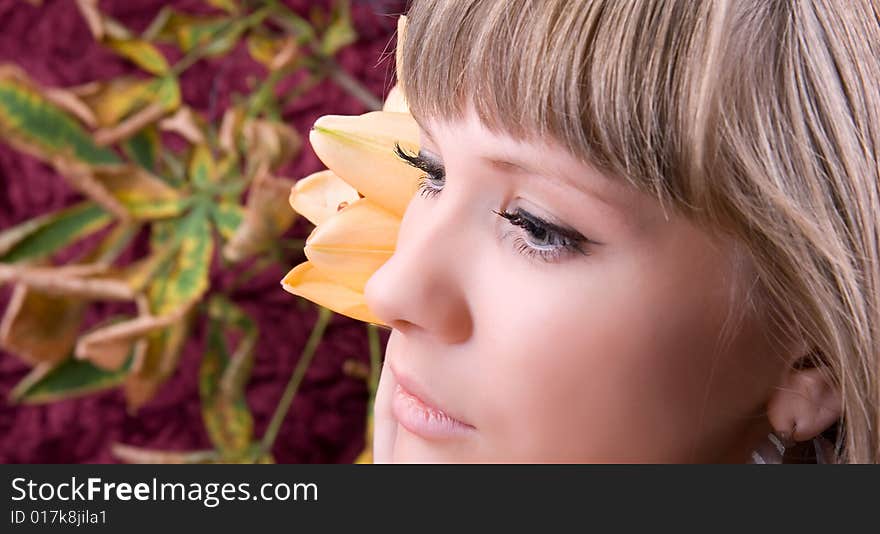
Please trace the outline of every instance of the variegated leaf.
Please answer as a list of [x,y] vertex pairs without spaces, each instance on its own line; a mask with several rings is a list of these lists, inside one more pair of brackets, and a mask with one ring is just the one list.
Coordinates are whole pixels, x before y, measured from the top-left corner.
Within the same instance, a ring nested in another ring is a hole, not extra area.
[[256,337],[256,330],[246,332],[240,344],[247,344],[245,350],[237,351],[235,357],[230,354],[224,334],[225,323],[212,318],[209,323],[206,350],[200,367],[199,380],[203,419],[212,442],[225,458],[234,459],[242,456],[248,449],[253,437],[253,418],[244,396],[243,387],[249,375],[253,354],[253,347]]
[[104,39],[104,44],[122,56],[128,59],[146,71],[159,76],[163,76],[169,73],[170,67],[164,55],[154,46],[150,43],[146,41],[138,39],[118,39],[110,37]]
[[76,397],[116,387],[123,381],[128,371],[126,365],[115,371],[108,371],[95,366],[90,362],[68,358],[55,367],[50,368],[38,366],[31,372],[38,376],[26,376],[10,394],[10,399],[15,402],[30,404],[42,404]]
[[92,202],[84,202],[56,212],[38,217],[6,230],[0,234],[0,262],[9,263],[43,258],[71,243],[104,227],[112,221],[111,216]]
[[150,333],[147,337],[147,347],[141,364],[128,375],[125,381],[124,390],[127,406],[130,413],[134,413],[154,396],[160,387],[172,374],[176,370],[189,330],[189,321],[185,319],[174,322],[166,328]]
[[188,306],[201,298],[208,288],[210,268],[214,245],[209,218],[209,205],[205,202],[195,203],[190,212],[175,222],[174,230],[174,239],[179,239],[179,247],[149,287],[150,308],[153,315],[166,315]]
[[33,82],[19,68],[4,64],[0,69],[0,137],[17,148],[50,163],[58,157],[73,158],[83,163],[92,165],[120,163],[120,159],[112,150],[98,145],[84,128],[73,118],[45,97],[41,88]]
[[217,181],[217,167],[213,156],[210,150],[207,146],[202,144],[194,147],[190,156],[189,169],[189,178],[192,183],[200,188],[204,188]]
[[135,163],[150,172],[159,173],[159,164],[161,145],[161,140],[156,126],[148,126],[124,142],[122,147],[127,156]]
[[214,223],[222,237],[226,240],[232,239],[243,220],[245,216],[245,211],[240,205],[234,202],[222,201],[212,206],[211,212]]
[[113,167],[101,167],[93,170],[95,178],[108,192],[112,197],[119,201],[128,213],[136,219],[153,219],[179,216],[191,201],[175,189],[153,175],[139,167],[129,165]]
[[98,130],[94,134],[94,141],[100,145],[109,145],[123,141],[135,135],[141,130],[151,124],[158,121],[168,113],[178,108],[181,102],[181,97],[179,84],[176,78],[171,74],[154,80],[147,85],[149,98],[149,103],[142,107],[137,108],[121,122]]

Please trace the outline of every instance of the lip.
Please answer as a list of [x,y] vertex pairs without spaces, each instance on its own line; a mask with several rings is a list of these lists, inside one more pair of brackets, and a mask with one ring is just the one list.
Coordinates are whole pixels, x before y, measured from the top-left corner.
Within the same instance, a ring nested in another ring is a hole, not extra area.
[[392,368],[396,381],[396,385],[392,400],[392,413],[395,419],[409,432],[425,439],[432,440],[440,440],[451,439],[464,436],[475,430],[473,426],[454,417],[439,407],[424,394],[424,390],[407,377],[398,373]]

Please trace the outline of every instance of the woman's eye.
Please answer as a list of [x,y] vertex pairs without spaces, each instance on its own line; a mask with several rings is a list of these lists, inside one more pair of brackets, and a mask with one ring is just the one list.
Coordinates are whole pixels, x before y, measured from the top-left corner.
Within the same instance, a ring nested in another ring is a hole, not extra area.
[[427,173],[419,179],[418,186],[418,193],[424,197],[431,197],[439,194],[442,189],[445,178],[444,176],[435,176],[430,173]]
[[[536,257],[547,262],[554,262],[574,253],[589,255],[588,251],[584,249],[584,244],[600,244],[583,236],[575,230],[556,225],[518,208],[513,212],[491,210],[520,230],[514,240],[516,251],[528,257]],[[402,161],[426,173],[419,179],[418,191],[422,197],[430,197],[440,194],[445,184],[445,169],[441,164],[421,153],[412,155],[397,144],[395,144],[395,153]]]
[[518,252],[528,257],[536,257],[547,262],[553,262],[561,260],[567,256],[575,253],[587,256],[589,252],[584,247],[584,243],[598,244],[575,231],[555,225],[521,209],[517,209],[513,212],[491,210],[496,214],[506,219],[513,225],[522,229],[522,235],[515,236],[514,245]]
[[424,197],[431,197],[439,194],[442,189],[445,182],[445,171],[442,165],[428,158],[421,153],[417,154],[412,154],[404,150],[399,144],[395,144],[395,154],[406,163],[411,166],[423,171],[425,174],[419,179],[418,188],[418,193]]

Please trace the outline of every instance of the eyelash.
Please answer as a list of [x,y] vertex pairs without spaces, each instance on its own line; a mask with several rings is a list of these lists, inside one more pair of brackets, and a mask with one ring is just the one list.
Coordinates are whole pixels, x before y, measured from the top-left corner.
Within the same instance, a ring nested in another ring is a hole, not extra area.
[[[520,227],[531,236],[544,235],[544,240],[550,240],[551,248],[537,248],[529,243],[521,236],[517,236],[514,240],[514,245],[518,252],[529,258],[536,257],[548,263],[558,261],[570,254],[578,253],[586,256],[590,253],[584,249],[582,243],[591,241],[580,235],[565,235],[554,228],[552,224],[521,209],[517,209],[513,212],[490,210],[494,213],[508,220],[512,225]],[[408,153],[396,143],[394,152],[399,158],[412,167],[422,170],[425,174],[420,177],[418,185],[418,194],[425,198],[430,198],[440,194],[443,186],[438,186],[433,182],[445,180],[445,171],[443,167],[418,154]]]

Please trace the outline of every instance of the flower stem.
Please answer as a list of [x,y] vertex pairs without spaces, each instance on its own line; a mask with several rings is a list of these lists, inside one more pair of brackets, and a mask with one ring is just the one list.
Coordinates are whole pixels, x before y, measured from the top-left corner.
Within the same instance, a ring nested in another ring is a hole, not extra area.
[[270,255],[257,258],[250,267],[241,272],[235,277],[226,290],[225,293],[229,294],[233,293],[256,276],[265,270],[279,263],[277,255]]
[[382,110],[382,101],[378,98],[368,89],[356,79],[342,69],[334,59],[329,57],[324,59],[329,71],[330,78],[351,95],[362,102],[370,111]]
[[295,395],[313,358],[316,349],[321,340],[332,313],[329,309],[320,306],[318,317],[289,381],[271,419],[263,438],[261,447],[264,454],[270,452]]
[[378,386],[382,364],[377,326],[373,324],[368,324],[367,329],[370,357],[370,371],[368,383],[369,398],[368,403],[368,414],[372,412],[373,404]]

